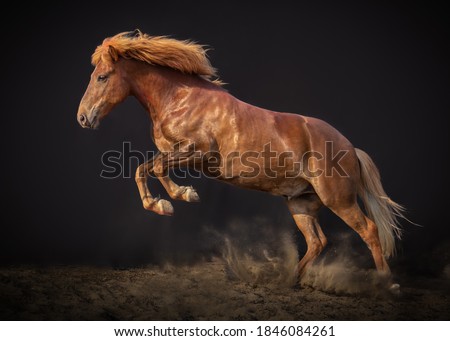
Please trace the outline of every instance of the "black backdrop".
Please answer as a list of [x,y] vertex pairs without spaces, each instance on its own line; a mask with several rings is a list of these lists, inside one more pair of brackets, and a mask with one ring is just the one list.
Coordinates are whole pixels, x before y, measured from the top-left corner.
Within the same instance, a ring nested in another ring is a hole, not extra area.
[[[396,264],[410,271],[441,271],[449,238],[449,228],[446,222],[448,182],[447,169],[449,138],[447,119],[449,104],[448,26],[441,8],[366,4],[352,6],[278,2],[276,6],[203,2],[168,2],[160,5],[149,1],[140,3],[102,4],[40,5],[35,8],[17,9],[2,15],[12,17],[16,25],[3,28],[2,107],[2,186],[3,202],[0,247],[1,264],[61,264],[78,263],[114,265],[135,265],[165,261],[191,262],[216,250],[202,238],[203,226],[224,229],[234,219],[249,220],[260,217],[269,225],[287,224],[296,230],[282,199],[262,193],[241,190],[210,180],[181,181],[196,186],[203,201],[199,204],[174,202],[175,217],[161,217],[143,210],[133,178],[109,180],[100,178],[101,154],[110,149],[121,150],[122,141],[130,141],[133,148],[141,151],[154,150],[150,134],[151,122],[136,100],[131,98],[114,110],[97,131],[84,130],[77,125],[75,113],[91,72],[90,55],[103,38],[137,28],[152,35],[170,35],[179,39],[192,39],[212,47],[209,56],[232,94],[245,101],[263,107],[315,116],[331,123],[352,141],[354,145],[367,151],[379,166],[386,191],[397,201],[405,205],[410,219],[424,226],[420,228],[405,223],[405,238]],[[333,234],[346,229],[338,219],[324,212],[321,222],[333,245]],[[149,183],[154,192],[167,196],[156,180]],[[299,249],[305,248],[299,236]]]

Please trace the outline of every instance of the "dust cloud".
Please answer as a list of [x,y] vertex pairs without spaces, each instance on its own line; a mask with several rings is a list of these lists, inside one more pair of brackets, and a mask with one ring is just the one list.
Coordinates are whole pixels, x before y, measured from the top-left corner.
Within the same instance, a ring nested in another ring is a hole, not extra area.
[[[296,269],[298,262],[304,251],[298,251],[295,234],[299,232],[287,223],[285,227],[273,227],[273,222],[269,222],[263,218],[256,217],[253,219],[244,221],[236,220],[231,223],[222,231],[209,227],[205,228],[205,233],[215,240],[215,244],[219,247],[221,256],[224,262],[227,278],[232,281],[238,281],[251,284],[282,288],[287,287],[293,287],[298,284]],[[300,286],[337,294],[365,294],[377,292],[377,288],[381,285],[381,281],[374,269],[362,269],[356,262],[352,261],[351,248],[348,235],[343,235],[338,238],[339,242],[337,248],[330,250],[318,259],[307,271],[300,282]]]
[[223,259],[226,262],[227,270],[230,279],[235,279],[242,280],[248,283],[259,284],[283,286],[293,286],[296,282],[296,266],[298,262],[298,256],[296,247],[289,235],[285,234],[280,237],[280,242],[276,250],[268,245],[262,245],[258,248],[244,250],[237,247],[235,243],[229,238],[224,239]]
[[224,261],[227,278],[231,281],[241,281],[245,283],[284,287],[292,287],[296,282],[296,266],[298,262],[298,253],[294,235],[295,230],[289,228],[289,224],[283,224],[276,228],[263,218],[256,217],[247,221],[236,220],[230,223],[224,230],[220,231],[211,227],[206,227],[204,232],[213,237],[218,248],[220,256]]
[[374,267],[366,269],[355,261],[355,256],[352,252],[349,235],[345,234],[339,236],[339,244],[318,258],[301,279],[299,284],[296,269],[299,259],[303,256],[303,252],[299,255],[294,235],[295,231],[284,230],[278,231],[261,218],[257,218],[250,222],[236,221],[232,223],[225,233],[221,233],[208,229],[208,233],[214,233],[222,248],[222,257],[226,266],[226,271],[229,279],[257,285],[284,287],[292,287],[298,284],[302,287],[307,287],[329,293],[351,295],[377,295],[386,290],[386,283],[377,273]]
[[354,262],[344,254],[336,258],[326,255],[312,265],[306,272],[300,281],[301,286],[306,287],[311,287],[315,289],[330,293],[357,295],[357,294],[374,295],[381,293],[385,287],[385,283],[377,273],[375,269],[362,269],[356,266]]

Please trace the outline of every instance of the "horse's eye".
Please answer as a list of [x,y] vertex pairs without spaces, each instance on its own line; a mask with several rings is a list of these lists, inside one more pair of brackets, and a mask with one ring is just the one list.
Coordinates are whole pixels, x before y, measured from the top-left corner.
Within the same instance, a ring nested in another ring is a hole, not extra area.
[[99,75],[97,79],[99,82],[105,82],[107,80],[108,76],[109,75]]

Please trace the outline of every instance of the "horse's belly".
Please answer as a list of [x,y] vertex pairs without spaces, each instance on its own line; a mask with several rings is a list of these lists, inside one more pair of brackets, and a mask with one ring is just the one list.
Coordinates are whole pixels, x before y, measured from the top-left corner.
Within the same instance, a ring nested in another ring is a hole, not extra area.
[[291,179],[282,179],[280,182],[280,179],[276,182],[272,188],[268,190],[271,194],[285,196],[289,198],[296,197],[304,193],[309,192],[315,192],[309,182],[302,178],[298,177]]
[[310,183],[301,177],[291,178],[269,178],[267,177],[255,178],[235,177],[230,179],[223,178],[219,180],[231,183],[239,187],[244,188],[258,190],[268,192],[274,195],[284,196],[289,198],[296,197],[304,193],[313,193],[314,191]]

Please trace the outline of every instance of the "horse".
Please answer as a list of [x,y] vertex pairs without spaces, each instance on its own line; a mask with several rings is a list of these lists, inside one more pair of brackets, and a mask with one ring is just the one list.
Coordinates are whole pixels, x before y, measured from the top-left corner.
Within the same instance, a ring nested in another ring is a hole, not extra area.
[[[188,202],[200,201],[198,194],[192,186],[179,186],[171,179],[167,170],[176,167],[200,167],[205,173],[217,179],[243,188],[264,191],[284,198],[296,224],[306,240],[308,249],[296,267],[300,278],[327,245],[327,239],[318,221],[318,212],[325,205],[362,238],[371,252],[378,274],[384,278],[390,288],[397,288],[399,284],[393,284],[391,272],[386,259],[395,253],[396,237],[400,239],[402,230],[397,221],[405,208],[389,198],[382,186],[378,169],[368,154],[356,148],[336,129],[320,119],[296,114],[271,111],[248,104],[234,97],[224,88],[208,58],[206,47],[190,40],[181,41],[167,36],[151,36],[136,29],[107,38],[97,47],[92,56],[93,72],[77,113],[77,121],[83,128],[98,129],[101,120],[117,105],[129,96],[134,96],[149,113],[153,126],[153,139],[159,152],[151,159],[138,166],[135,177],[143,207],[160,215],[172,215],[175,211],[169,201],[152,195],[147,185],[148,176],[157,177],[171,198]],[[358,197],[363,202],[365,213],[358,203]]]

